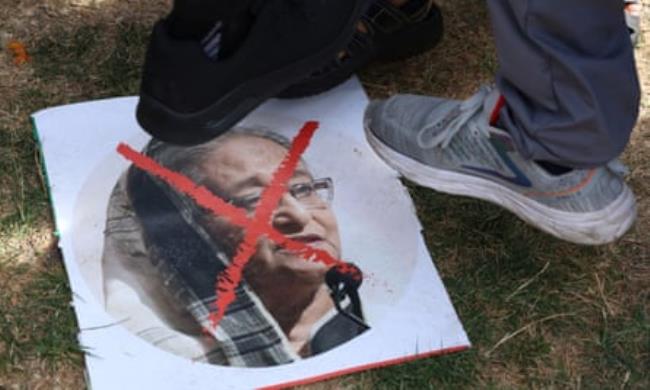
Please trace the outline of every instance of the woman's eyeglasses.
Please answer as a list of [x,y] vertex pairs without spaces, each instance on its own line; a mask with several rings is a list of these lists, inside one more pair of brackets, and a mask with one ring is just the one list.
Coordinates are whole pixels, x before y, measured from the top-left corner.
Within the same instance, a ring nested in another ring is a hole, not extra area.
[[[307,208],[321,208],[327,206],[331,201],[333,197],[333,182],[331,178],[322,178],[306,182],[296,183],[289,186],[288,191],[300,204]],[[255,210],[261,198],[261,193],[240,197],[232,197],[229,202],[235,206],[251,211]]]

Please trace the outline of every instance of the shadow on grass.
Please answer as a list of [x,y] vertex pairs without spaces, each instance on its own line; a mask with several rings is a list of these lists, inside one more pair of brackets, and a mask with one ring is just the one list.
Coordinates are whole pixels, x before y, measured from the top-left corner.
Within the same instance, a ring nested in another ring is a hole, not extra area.
[[[63,80],[76,87],[80,87],[79,97],[85,100],[105,97],[137,94],[139,85],[140,75],[150,29],[150,26],[125,22],[113,26],[104,24],[92,25],[83,25],[73,30],[60,29],[42,39],[33,52],[33,62],[36,75],[44,80]],[[60,97],[66,97],[66,91],[62,90]],[[36,91],[29,92],[38,95]]]
[[[53,368],[60,364],[72,363],[78,365],[82,363],[82,354],[78,345],[76,320],[70,303],[70,293],[67,277],[60,265],[28,276],[27,266],[13,267],[9,271],[6,265],[0,265],[1,272],[14,276],[3,281],[0,287],[0,340],[5,352],[0,355],[0,373],[10,369],[15,372],[29,360],[38,359],[48,362]],[[9,285],[21,279],[30,279],[17,291]]]
[[473,350],[440,358],[429,359],[374,372],[375,383],[382,388],[408,388],[545,387],[574,387],[580,384],[598,388],[608,387],[624,378],[632,388],[648,383],[647,366],[650,349],[649,292],[635,299],[632,307],[619,308],[604,316],[609,300],[616,300],[622,292],[614,290],[627,283],[626,274],[618,269],[621,261],[634,261],[624,245],[605,247],[584,247],[563,242],[538,231],[497,206],[473,199],[445,195],[407,183],[414,198],[423,227],[423,234],[452,300],[474,346]]

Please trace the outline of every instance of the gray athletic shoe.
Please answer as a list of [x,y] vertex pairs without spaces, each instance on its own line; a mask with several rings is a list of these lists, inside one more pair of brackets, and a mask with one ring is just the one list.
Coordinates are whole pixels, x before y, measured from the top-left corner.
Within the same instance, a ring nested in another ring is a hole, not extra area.
[[508,209],[529,223],[561,239],[582,244],[601,244],[611,242],[623,235],[636,218],[636,205],[634,195],[622,180],[626,169],[618,160],[596,169],[576,170],[560,175],[552,175],[532,161],[524,159],[515,149],[511,138],[507,132],[489,125],[490,116],[499,97],[498,91],[491,87],[484,87],[466,102],[411,95],[398,95],[386,100],[371,103],[365,113],[365,129],[370,144],[385,161],[406,177],[421,185],[446,193],[469,196],[489,201]]

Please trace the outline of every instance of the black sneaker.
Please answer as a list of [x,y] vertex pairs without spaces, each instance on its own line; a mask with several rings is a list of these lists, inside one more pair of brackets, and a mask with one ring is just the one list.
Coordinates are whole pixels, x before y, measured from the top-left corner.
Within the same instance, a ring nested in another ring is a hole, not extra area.
[[432,0],[410,0],[401,7],[394,6],[390,0],[374,0],[360,22],[364,30],[357,28],[344,52],[338,56],[327,65],[279,94],[279,98],[300,98],[318,94],[328,90],[344,82],[355,73],[373,61],[387,62],[402,60],[420,54],[435,47],[441,39],[443,32],[443,21],[441,11]]
[[175,39],[169,34],[166,20],[159,21],[154,27],[147,52],[136,116],[140,125],[154,137],[166,142],[187,145],[205,142],[227,131],[259,105],[330,61],[348,42],[370,0],[261,0],[253,11],[255,20],[246,38],[232,55],[225,59],[210,60],[198,40]]

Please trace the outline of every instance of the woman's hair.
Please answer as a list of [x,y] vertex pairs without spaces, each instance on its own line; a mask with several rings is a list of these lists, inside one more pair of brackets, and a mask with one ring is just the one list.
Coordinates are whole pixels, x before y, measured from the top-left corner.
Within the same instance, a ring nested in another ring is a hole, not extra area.
[[233,137],[240,136],[250,136],[262,138],[269,140],[283,147],[288,150],[291,146],[291,142],[288,138],[269,129],[261,127],[252,128],[244,127],[236,127],[223,135],[205,143],[192,146],[181,146],[169,144],[156,140],[152,140],[145,148],[145,153],[159,163],[167,168],[184,175],[191,179],[198,184],[204,183],[205,175],[201,168],[205,160],[217,147]]
[[[199,325],[209,328],[211,315],[216,297],[215,284],[218,274],[230,264],[231,258],[221,238],[208,233],[201,222],[205,214],[194,201],[156,177],[132,166],[127,173],[126,193],[139,225],[149,260],[156,269],[162,283],[182,308],[189,312]],[[218,347],[209,353],[208,360],[214,363],[253,367],[288,363],[294,360],[283,340],[282,331],[244,280],[235,289],[236,298],[219,324],[220,337]],[[288,149],[291,143],[283,136],[263,129],[236,128],[230,132],[207,143],[190,147],[176,146],[152,140],[145,149],[145,153],[165,167],[186,176],[199,185],[206,179],[201,168],[211,152],[221,144],[232,137],[244,135],[261,137],[272,141]],[[254,351],[250,352],[250,345],[261,346]]]
[[[204,220],[206,213],[191,199],[166,183],[144,171],[132,166],[127,173],[127,193],[134,211],[141,225],[145,244],[151,260],[167,281],[176,286],[179,291],[190,291],[200,299],[214,295],[214,282],[218,273],[230,263],[232,243],[224,242],[222,237],[215,237],[204,229]],[[145,147],[145,153],[160,164],[171,170],[183,174],[199,185],[206,179],[202,167],[211,152],[233,137],[244,136],[260,137],[274,142],[287,149],[292,145],[286,137],[263,128],[254,129],[238,127],[228,133],[206,143],[188,147],[174,145],[153,140]]]

